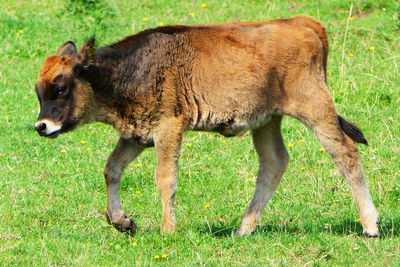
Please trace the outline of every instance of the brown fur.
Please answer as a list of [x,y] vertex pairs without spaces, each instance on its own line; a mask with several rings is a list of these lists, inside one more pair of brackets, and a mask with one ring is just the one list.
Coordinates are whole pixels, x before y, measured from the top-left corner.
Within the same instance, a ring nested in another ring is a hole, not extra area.
[[[226,136],[236,136],[250,129],[260,162],[260,166],[255,193],[236,235],[250,234],[259,222],[263,208],[272,196],[287,165],[288,157],[280,131],[282,115],[288,115],[299,119],[313,130],[319,140],[331,156],[351,186],[358,206],[365,234],[372,237],[378,234],[376,225],[377,215],[368,191],[354,141],[361,131],[337,115],[326,84],[326,70],[328,50],[328,40],[324,27],[310,18],[297,17],[266,22],[244,23],[231,23],[191,26],[170,26],[147,30],[95,51],[93,38],[76,51],[73,42],[64,43],[56,55],[45,60],[36,87],[42,106],[42,111],[36,126],[40,134],[53,137],[85,123],[100,121],[112,125],[121,135],[120,141],[108,160],[105,171],[108,200],[108,221],[121,231],[136,231],[135,223],[126,217],[119,200],[119,182],[122,171],[145,147],[154,145],[157,157],[156,184],[160,191],[163,208],[162,233],[175,230],[174,199],[177,177],[177,167],[182,134],[186,130],[216,131]],[[58,132],[46,131],[46,123]],[[68,84],[68,90],[64,92],[63,82]],[[61,74],[61,81],[53,79]]]

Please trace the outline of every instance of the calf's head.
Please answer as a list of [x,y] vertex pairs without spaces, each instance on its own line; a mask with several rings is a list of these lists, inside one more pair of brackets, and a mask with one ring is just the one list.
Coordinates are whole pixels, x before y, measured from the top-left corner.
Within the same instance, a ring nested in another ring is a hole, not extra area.
[[83,71],[92,63],[94,55],[94,40],[93,38],[88,41],[77,51],[74,43],[70,41],[67,42],[59,48],[56,55],[46,58],[41,68],[35,88],[40,104],[40,113],[37,121],[35,124],[35,128],[41,136],[52,137],[57,137],[61,133],[72,130],[78,126],[88,122],[93,93],[90,83],[78,75]]

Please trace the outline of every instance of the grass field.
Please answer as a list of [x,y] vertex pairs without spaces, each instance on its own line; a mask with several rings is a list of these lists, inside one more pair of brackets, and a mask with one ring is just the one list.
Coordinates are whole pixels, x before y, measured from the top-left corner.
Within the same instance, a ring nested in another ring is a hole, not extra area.
[[[343,265],[366,266],[398,265],[400,257],[400,123],[400,5],[396,0],[316,1],[236,1],[218,0],[190,1],[163,0],[129,1],[82,1],[29,1],[1,0],[0,8],[0,265],[211,265],[283,265]],[[107,224],[101,212],[105,211],[106,197],[103,167],[118,138],[112,127],[96,123],[51,140],[39,137],[33,128],[39,109],[34,87],[39,69],[45,57],[55,52],[68,39],[80,45],[95,33],[98,46],[106,45],[134,32],[159,25],[208,23],[222,21],[257,21],[301,15],[314,17],[326,26],[330,40],[330,54],[328,64],[328,83],[339,114],[360,126],[370,143],[370,147],[358,146],[373,199],[380,214],[380,238],[368,239],[362,236],[362,228],[358,221],[358,213],[347,184],[339,174],[328,154],[319,150],[320,146],[310,131],[296,120],[286,117],[283,124],[283,135],[291,157],[291,161],[277,192],[263,214],[262,224],[253,235],[241,238],[233,237],[253,193],[257,168],[257,158],[249,136],[229,139],[210,133],[185,133],[182,149],[176,207],[178,230],[172,235],[160,235],[161,205],[159,195],[154,183],[155,155],[153,148],[147,150],[127,168],[122,180],[121,193],[124,209],[138,223],[139,231],[133,238],[120,233]]]

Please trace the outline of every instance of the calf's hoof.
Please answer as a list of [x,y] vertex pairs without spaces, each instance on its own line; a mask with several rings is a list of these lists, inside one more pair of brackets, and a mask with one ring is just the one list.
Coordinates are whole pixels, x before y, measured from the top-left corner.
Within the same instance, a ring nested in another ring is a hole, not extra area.
[[365,231],[364,230],[363,234],[365,237],[370,238],[377,238],[378,237],[378,233],[376,232],[377,233],[372,233]]
[[375,219],[372,223],[368,224],[363,223],[363,235],[369,238],[374,238],[378,237],[379,234],[378,227],[376,220]]
[[161,230],[161,234],[167,234],[172,233],[174,232],[176,228],[176,224],[170,223],[162,223]]
[[240,226],[237,230],[235,234],[235,236],[242,236],[249,235],[256,231],[257,225],[257,223],[253,222],[249,222],[243,221]]
[[244,236],[252,234],[255,230],[255,229],[250,230],[248,229],[244,229],[240,227],[237,231],[236,230],[235,236],[241,237],[239,236]]
[[135,234],[137,230],[137,226],[134,221],[129,218],[125,215],[123,215],[123,217],[118,219],[117,221],[113,221],[108,212],[105,212],[105,215],[107,222],[119,231],[126,234],[133,235]]
[[137,226],[134,221],[128,218],[127,217],[122,225],[118,223],[112,223],[113,226],[119,231],[126,234],[131,235],[135,235],[135,234],[137,230]]

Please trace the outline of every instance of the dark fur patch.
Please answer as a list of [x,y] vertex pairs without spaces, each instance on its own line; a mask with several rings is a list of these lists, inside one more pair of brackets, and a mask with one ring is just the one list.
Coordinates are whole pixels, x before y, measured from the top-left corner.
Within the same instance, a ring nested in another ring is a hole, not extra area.
[[338,116],[339,123],[342,130],[355,142],[364,144],[368,147],[368,143],[360,129],[355,125],[354,124],[347,121],[342,117],[340,116]]

